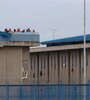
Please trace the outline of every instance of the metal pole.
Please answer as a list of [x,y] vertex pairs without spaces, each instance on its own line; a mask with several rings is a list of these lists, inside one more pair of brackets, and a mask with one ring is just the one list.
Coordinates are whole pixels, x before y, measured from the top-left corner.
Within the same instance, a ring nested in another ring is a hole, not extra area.
[[51,30],[53,33],[53,41],[55,39],[55,35],[56,29],[51,29]]
[[55,38],[55,31],[57,30],[53,30],[53,41]]
[[86,100],[86,84],[85,86],[86,82],[86,0],[84,0],[84,100]]

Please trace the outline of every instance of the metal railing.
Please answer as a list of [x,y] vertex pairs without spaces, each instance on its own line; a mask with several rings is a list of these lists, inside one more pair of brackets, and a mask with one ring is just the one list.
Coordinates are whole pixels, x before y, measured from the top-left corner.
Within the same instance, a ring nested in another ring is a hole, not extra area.
[[41,85],[10,85],[6,84],[8,85],[0,85],[0,100],[83,100],[84,95],[83,88],[86,87],[86,96],[85,94],[86,100],[90,100],[90,84],[69,84],[71,85],[67,84],[57,84]]

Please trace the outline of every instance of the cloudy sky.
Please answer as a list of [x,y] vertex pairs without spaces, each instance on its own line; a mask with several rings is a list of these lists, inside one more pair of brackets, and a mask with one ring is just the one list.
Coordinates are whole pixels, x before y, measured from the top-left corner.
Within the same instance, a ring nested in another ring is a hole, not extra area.
[[[83,0],[0,0],[0,30],[2,31],[6,28],[18,28],[18,27],[22,29],[30,27],[31,29],[35,29],[36,31],[40,33],[40,41],[46,40],[53,39],[53,29],[55,29],[55,39],[60,38],[71,36],[75,36],[78,35],[83,34]],[[90,0],[86,0],[87,2],[87,21],[87,33],[90,33]]]

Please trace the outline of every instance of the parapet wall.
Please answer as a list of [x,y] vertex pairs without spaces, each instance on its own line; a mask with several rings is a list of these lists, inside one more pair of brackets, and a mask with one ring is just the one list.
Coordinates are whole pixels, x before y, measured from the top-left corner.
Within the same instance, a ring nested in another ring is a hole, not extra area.
[[3,45],[8,46],[31,46],[36,45],[34,46],[39,45],[39,34],[34,32],[35,33],[29,32],[23,32],[25,33],[20,32],[14,33],[10,33],[0,32],[0,45],[1,45],[5,46]]

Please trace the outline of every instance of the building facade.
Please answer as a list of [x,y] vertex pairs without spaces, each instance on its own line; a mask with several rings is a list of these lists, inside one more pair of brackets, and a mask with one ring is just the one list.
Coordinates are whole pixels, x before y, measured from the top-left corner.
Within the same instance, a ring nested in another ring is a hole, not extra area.
[[[42,44],[46,44],[48,46],[44,47],[34,48],[30,49],[30,83],[33,84],[61,84],[59,83],[68,84],[79,84],[83,83],[84,71],[84,67],[83,50],[83,36],[76,36],[78,37],[74,37],[62,39],[49,41],[42,42]],[[89,62],[90,56],[90,42],[89,44],[90,39],[90,35],[87,35],[86,54],[86,65],[87,83],[90,81],[90,60]]]
[[0,84],[4,85],[5,84],[30,84],[30,71],[29,73],[30,68],[29,65],[30,67],[29,54],[29,47],[32,46],[39,45],[39,34],[35,34],[30,32],[26,33],[27,32],[23,33],[19,32],[15,33],[12,33],[0,32]]

